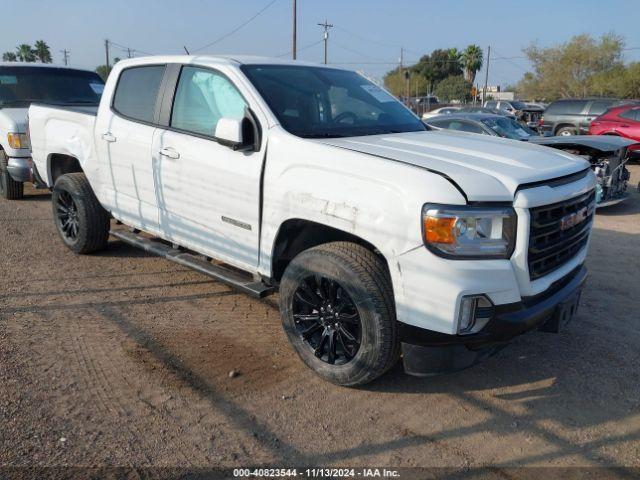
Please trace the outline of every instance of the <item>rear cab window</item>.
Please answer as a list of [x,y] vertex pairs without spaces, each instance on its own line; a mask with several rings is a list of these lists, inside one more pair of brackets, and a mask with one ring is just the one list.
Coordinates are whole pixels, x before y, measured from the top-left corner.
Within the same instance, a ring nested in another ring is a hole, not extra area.
[[128,68],[122,71],[118,80],[113,100],[112,106],[115,111],[123,116],[133,120],[140,121],[146,123],[153,123],[156,109],[158,93],[163,77],[165,69],[165,65],[151,65]]
[[98,105],[104,86],[102,79],[94,72],[66,68],[37,66],[0,66],[0,107],[27,107],[34,102],[56,105]]

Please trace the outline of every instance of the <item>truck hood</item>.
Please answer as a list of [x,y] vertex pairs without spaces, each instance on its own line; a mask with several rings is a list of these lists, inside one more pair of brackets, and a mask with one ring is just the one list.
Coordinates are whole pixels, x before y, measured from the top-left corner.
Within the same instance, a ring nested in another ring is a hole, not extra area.
[[26,133],[28,108],[0,108],[0,129],[5,135],[10,132],[19,133]]
[[546,147],[495,137],[447,130],[390,134],[343,138],[322,139],[317,141],[325,144],[424,168],[446,176],[463,190],[469,201],[508,201],[513,199],[518,187],[523,184],[548,180],[575,173],[590,167],[587,161],[577,156]]

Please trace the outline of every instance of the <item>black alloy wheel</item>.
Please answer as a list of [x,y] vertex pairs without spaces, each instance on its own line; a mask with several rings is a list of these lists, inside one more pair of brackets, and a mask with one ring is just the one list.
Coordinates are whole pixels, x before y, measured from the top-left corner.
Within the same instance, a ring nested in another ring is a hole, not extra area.
[[76,241],[78,237],[79,229],[78,208],[72,196],[67,191],[61,191],[58,196],[56,204],[57,219],[60,228],[60,232],[65,236],[68,241],[72,243]]
[[356,355],[360,347],[361,342],[362,328],[360,316],[356,307],[344,288],[336,281],[317,274],[306,277],[302,280],[294,294],[292,311],[296,329],[306,345],[311,349],[316,357],[326,363],[333,365],[344,365],[351,361]]

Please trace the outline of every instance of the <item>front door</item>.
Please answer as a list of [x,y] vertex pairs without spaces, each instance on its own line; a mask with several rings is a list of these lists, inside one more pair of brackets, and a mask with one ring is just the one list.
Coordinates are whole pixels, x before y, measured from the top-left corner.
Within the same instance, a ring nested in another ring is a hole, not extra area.
[[243,118],[247,104],[233,83],[221,73],[207,68],[183,66],[174,97],[169,129],[157,129],[154,136],[153,152],[157,183],[157,198],[160,214],[160,227],[165,238],[244,268],[257,266],[258,258],[260,177],[264,151],[238,152],[216,142],[213,136],[219,118]]

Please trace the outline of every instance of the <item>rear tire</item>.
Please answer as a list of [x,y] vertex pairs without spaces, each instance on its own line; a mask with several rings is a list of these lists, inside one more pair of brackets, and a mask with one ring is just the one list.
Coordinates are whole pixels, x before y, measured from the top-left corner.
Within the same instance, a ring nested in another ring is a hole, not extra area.
[[108,241],[110,225],[110,215],[99,203],[84,173],[71,173],[60,176],[56,181],[52,194],[52,204],[54,219],[58,232],[64,244],[75,253],[84,254],[100,251],[106,248]]
[[399,339],[391,283],[385,263],[376,255],[362,246],[348,242],[333,242],[308,249],[296,256],[286,268],[280,284],[280,308],[284,329],[293,347],[305,364],[321,377],[335,384],[345,386],[359,386],[370,382],[382,375],[394,365],[399,357]]
[[561,128],[557,130],[556,135],[559,136],[568,136],[577,135],[576,129],[573,127],[561,127]]
[[0,196],[8,200],[15,200],[22,199],[24,195],[24,183],[15,181],[8,172],[8,158],[4,151],[0,151]]

